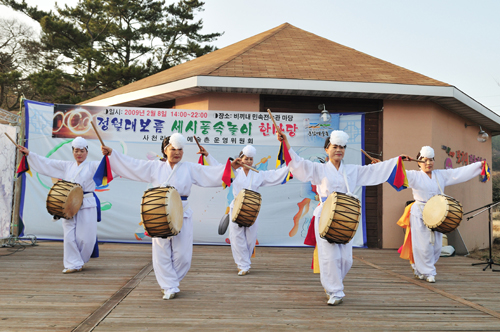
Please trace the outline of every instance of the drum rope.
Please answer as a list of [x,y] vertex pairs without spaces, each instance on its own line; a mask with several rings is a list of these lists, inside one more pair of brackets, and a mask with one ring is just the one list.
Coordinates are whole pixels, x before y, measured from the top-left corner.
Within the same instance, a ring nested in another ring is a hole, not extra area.
[[[143,203],[141,203],[141,213],[144,227],[150,236],[153,237],[168,238],[176,235],[180,233],[173,229],[171,221],[166,218],[170,215],[165,209],[156,213],[152,211],[169,206],[168,205],[165,194],[170,189],[175,189],[169,185],[168,187],[158,187],[152,188],[146,191],[143,197]],[[145,204],[144,201],[145,198],[149,199]]]

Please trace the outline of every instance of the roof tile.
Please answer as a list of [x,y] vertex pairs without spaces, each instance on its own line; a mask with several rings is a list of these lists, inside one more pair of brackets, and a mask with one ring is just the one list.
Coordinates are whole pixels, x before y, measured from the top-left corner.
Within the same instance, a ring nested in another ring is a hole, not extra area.
[[114,90],[87,101],[89,102],[172,82],[195,76],[210,76],[299,79],[352,82],[389,83],[437,86],[450,86],[445,83],[433,79],[334,42],[285,23],[277,27],[182,64]]

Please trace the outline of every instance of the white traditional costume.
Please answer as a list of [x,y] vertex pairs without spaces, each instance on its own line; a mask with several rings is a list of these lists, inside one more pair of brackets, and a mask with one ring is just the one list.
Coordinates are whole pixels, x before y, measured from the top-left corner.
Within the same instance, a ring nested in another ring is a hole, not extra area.
[[[229,236],[233,257],[239,269],[239,275],[245,275],[249,270],[251,266],[251,257],[256,243],[259,217],[258,216],[253,225],[249,227],[240,227],[236,222],[229,222]],[[242,189],[247,189],[258,192],[260,187],[273,186],[282,184],[289,171],[288,167],[283,167],[277,170],[259,171],[259,173],[249,170],[247,175],[242,166],[235,171],[235,177],[232,183],[233,196],[236,197]],[[252,145],[248,145],[243,148],[242,153],[244,156],[253,158],[256,154],[256,150]],[[234,204],[234,198],[230,205],[230,211],[229,215],[232,216]]]
[[[430,278],[436,275],[435,264],[440,257],[442,244],[442,233],[436,231],[432,231],[423,223],[422,212],[426,202],[435,195],[443,194],[446,186],[462,183],[480,175],[482,168],[482,162],[477,162],[466,166],[454,169],[438,170],[433,170],[431,179],[423,170],[415,171],[406,171],[409,187],[412,188],[415,204],[411,207],[410,218],[411,235],[413,255],[415,264],[411,264],[417,277],[418,275],[421,279],[425,278],[429,281],[433,282],[435,278]],[[434,150],[429,147],[423,147],[420,153],[422,157],[430,158],[434,158]]]
[[[290,148],[290,155],[292,160],[289,164],[290,170],[295,178],[304,182],[310,181],[316,188],[323,203],[331,193],[338,192],[350,195],[360,186],[366,186],[377,185],[387,181],[398,161],[398,157],[382,162],[365,166],[357,165],[349,165],[342,162],[338,171],[332,162],[322,163],[315,163],[300,157]],[[317,247],[321,282],[330,300],[335,299],[337,305],[345,295],[344,291],[343,280],[353,264],[351,241],[346,244],[333,244],[320,237],[318,227],[323,206],[322,202],[313,212],[316,242]],[[345,146],[348,140],[348,135],[341,131],[333,131],[330,138],[330,144],[334,145]]]
[[[97,208],[96,199],[94,196],[95,185],[93,177],[98,167],[100,162],[96,161],[85,161],[79,165],[74,161],[66,161],[49,159],[38,155],[31,151],[28,156],[28,162],[31,168],[37,172],[44,175],[80,184],[85,194],[80,209],[72,219],[61,219],[64,233],[64,264],[65,270],[80,270],[86,262],[88,262],[94,249],[96,241],[97,229]],[[83,137],[78,137],[73,140],[72,144],[73,148],[84,149],[89,148],[86,141]]]
[[[156,278],[165,295],[169,298],[173,298],[174,294],[179,292],[179,284],[189,270],[191,264],[193,245],[193,234],[192,211],[188,204],[188,198],[193,184],[203,187],[220,187],[222,183],[221,179],[224,169],[224,165],[214,166],[204,166],[189,162],[178,162],[173,169],[168,161],[164,162],[157,160],[151,161],[139,160],[122,154],[114,149],[109,159],[113,172],[127,179],[150,183],[156,187],[169,185],[174,187],[181,196],[184,210],[183,224],[179,234],[168,238],[152,238],[152,259]],[[170,143],[177,149],[182,149],[186,139],[181,134],[173,134],[170,139]],[[175,176],[170,176],[175,169]]]

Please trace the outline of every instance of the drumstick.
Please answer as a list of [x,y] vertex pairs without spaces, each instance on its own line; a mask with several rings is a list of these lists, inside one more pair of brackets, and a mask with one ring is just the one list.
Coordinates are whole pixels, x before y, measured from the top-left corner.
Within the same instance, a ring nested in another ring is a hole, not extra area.
[[106,146],[105,145],[99,134],[99,133],[96,127],[92,121],[90,122],[98,138],[99,139],[102,146]]
[[374,161],[374,158],[373,158],[369,155],[362,149],[360,149],[362,153],[372,161]]
[[6,133],[5,134],[4,132],[5,136],[7,136],[10,141],[17,147],[18,147],[18,146],[12,138]]
[[197,139],[196,136],[193,136],[194,139],[200,150],[202,150],[202,148]]
[[426,162],[422,160],[418,160],[416,159],[410,158],[409,160],[407,159],[404,161],[412,161],[420,163],[424,163]]
[[281,134],[281,130],[280,129],[275,121],[275,120],[270,110],[271,109],[267,109],[268,114],[269,112],[270,117],[273,122],[276,129],[279,134]]
[[252,167],[245,164],[240,164],[243,166],[255,172],[259,173],[260,172],[256,169]]

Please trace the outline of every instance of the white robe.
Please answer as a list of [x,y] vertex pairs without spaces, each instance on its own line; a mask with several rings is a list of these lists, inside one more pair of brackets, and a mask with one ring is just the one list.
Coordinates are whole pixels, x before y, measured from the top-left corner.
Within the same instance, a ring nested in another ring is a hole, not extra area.
[[[378,185],[386,181],[389,177],[397,163],[398,158],[393,158],[383,162],[364,166],[347,164],[342,163],[338,170],[335,167],[330,161],[324,164],[305,160],[299,156],[290,148],[290,155],[293,161],[288,165],[294,177],[299,180],[305,182],[309,181],[316,186],[317,191],[322,200],[326,199],[332,192],[349,193],[354,192],[357,187],[362,186]],[[352,240],[345,244],[339,244],[329,243],[327,240],[320,237],[318,229],[319,221],[321,215],[323,204],[319,204],[314,211],[315,223],[315,234],[318,251],[318,256],[320,268],[320,277],[322,285],[328,295],[342,298],[345,296],[343,282],[343,280],[350,269],[353,261],[352,254]],[[344,172],[349,188],[347,188],[343,174]]]
[[[183,218],[183,224],[179,234],[165,239],[161,238],[152,238],[152,259],[156,278],[161,288],[167,293],[179,293],[179,284],[189,270],[191,264],[193,245],[193,234],[192,211],[188,204],[188,200],[183,200],[184,213]],[[173,170],[168,161],[164,162],[156,160],[152,161],[139,160],[122,154],[118,150],[114,150],[109,158],[112,171],[118,175],[131,180],[151,183],[155,187],[163,186]],[[168,184],[174,187],[181,196],[189,196],[193,184],[204,187],[220,187],[222,183],[222,176],[224,169],[224,165],[214,166],[204,166],[189,162],[180,162],[177,171],[170,179]]]
[[[256,243],[259,215],[254,224],[249,227],[241,227],[236,223],[231,221],[229,224],[229,237],[234,260],[240,270],[247,271],[251,268],[251,257]],[[284,167],[277,170],[261,171],[258,173],[250,170],[247,176],[242,168],[236,170],[234,179],[232,185],[233,194],[235,198],[241,190],[246,189],[258,192],[260,187],[273,186],[281,184],[288,172],[288,167]],[[234,198],[230,205],[230,215],[231,217],[234,205]],[[261,204],[266,204],[263,200]]]
[[95,191],[95,185],[93,177],[98,167],[100,162],[94,161],[85,161],[79,167],[75,161],[65,161],[49,159],[38,155],[31,151],[28,156],[28,163],[30,167],[37,172],[44,175],[80,184],[85,192],[90,192],[84,196],[82,205],[76,215],[70,219],[61,219],[63,228],[64,238],[64,267],[67,269],[80,269],[89,260],[95,245],[97,233],[97,208],[96,201],[91,193]]
[[467,181],[481,174],[482,165],[481,161],[466,166],[454,169],[440,170],[432,170],[432,180],[424,171],[407,171],[408,185],[412,189],[415,202],[411,209],[410,220],[413,253],[415,264],[411,264],[417,274],[426,276],[436,276],[436,271],[435,264],[440,257],[442,244],[442,233],[434,231],[434,240],[431,236],[432,231],[423,223],[422,212],[426,202],[432,197],[442,193],[439,188],[436,179],[439,181],[439,185],[444,192],[445,187]]

